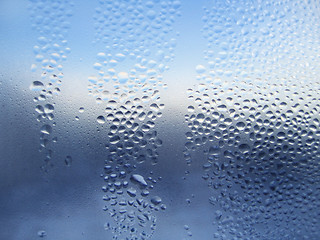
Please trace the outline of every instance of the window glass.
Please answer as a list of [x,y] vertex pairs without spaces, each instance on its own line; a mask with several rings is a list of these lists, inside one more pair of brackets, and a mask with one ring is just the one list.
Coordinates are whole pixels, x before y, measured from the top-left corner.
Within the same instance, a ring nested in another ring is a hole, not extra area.
[[320,3],[316,0],[272,0],[268,1],[222,0],[181,1],[177,0],[112,0],[80,1],[58,0],[1,0],[0,5],[0,187],[0,239],[16,240],[35,239],[157,239],[217,239],[221,240],[238,239],[320,239],[320,149],[320,90],[319,86],[320,64]]

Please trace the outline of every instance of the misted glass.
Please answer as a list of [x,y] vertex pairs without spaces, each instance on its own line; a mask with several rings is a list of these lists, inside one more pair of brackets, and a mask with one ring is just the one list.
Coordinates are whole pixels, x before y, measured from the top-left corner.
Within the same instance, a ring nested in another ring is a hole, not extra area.
[[199,1],[175,0],[110,0],[80,1],[58,0],[1,0],[0,5],[0,87],[0,190],[0,239],[13,240],[40,239],[54,240],[91,239],[97,240],[162,239],[200,240],[212,239],[227,240],[285,240],[320,239],[320,84],[320,2],[316,0],[203,0]]

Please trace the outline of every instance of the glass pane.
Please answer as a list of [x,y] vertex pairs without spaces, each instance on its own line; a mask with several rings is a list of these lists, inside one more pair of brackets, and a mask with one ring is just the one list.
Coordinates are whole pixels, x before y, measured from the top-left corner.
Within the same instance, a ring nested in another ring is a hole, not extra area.
[[188,1],[166,0],[118,0],[81,1],[55,0],[1,0],[0,5],[0,87],[1,110],[0,119],[0,198],[1,214],[0,239],[20,240],[44,238],[48,240],[63,239],[186,239],[269,239],[320,239],[320,234],[320,163],[320,115],[319,87],[320,51],[320,1],[286,1],[214,0]]

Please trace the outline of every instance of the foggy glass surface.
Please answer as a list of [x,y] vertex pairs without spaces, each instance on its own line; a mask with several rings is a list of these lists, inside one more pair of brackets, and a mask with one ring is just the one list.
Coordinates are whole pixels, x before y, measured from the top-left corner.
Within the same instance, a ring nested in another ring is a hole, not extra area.
[[253,239],[273,240],[284,239],[320,239],[320,129],[320,86],[320,2],[315,0],[306,1],[286,0],[257,1],[215,0],[188,1],[166,0],[121,0],[79,1],[1,0],[0,5],[0,213],[0,239],[9,240],[42,239],[52,240],[89,239],[147,239],[220,240]]

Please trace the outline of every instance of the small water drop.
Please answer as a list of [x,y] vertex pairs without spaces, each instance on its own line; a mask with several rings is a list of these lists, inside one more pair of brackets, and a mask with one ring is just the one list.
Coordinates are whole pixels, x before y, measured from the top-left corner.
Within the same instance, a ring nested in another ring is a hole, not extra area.
[[143,176],[137,174],[133,174],[130,179],[132,182],[137,184],[141,187],[146,187],[147,185],[147,183],[143,177]]
[[153,10],[149,10],[147,13],[147,17],[151,20],[153,20],[156,16],[156,12]]
[[129,188],[127,191],[128,195],[132,197],[135,197],[137,192],[136,189],[132,188]]
[[108,58],[106,58],[106,54],[102,52],[101,52],[97,54],[97,59],[100,61],[104,61]]
[[115,144],[119,142],[120,141],[120,137],[117,135],[114,136],[110,138],[110,142],[111,144]]
[[203,65],[197,65],[196,68],[196,72],[199,74],[203,73],[207,70],[206,69]]
[[118,74],[119,82],[120,83],[122,84],[127,82],[129,77],[127,72],[121,72]]
[[51,113],[55,110],[54,109],[53,105],[49,104],[46,104],[44,107],[44,112],[47,114]]
[[37,68],[37,65],[36,64],[32,64],[30,69],[31,69],[32,72],[35,72]]
[[65,159],[65,163],[67,167],[70,167],[72,164],[72,157],[71,156],[67,156]]
[[243,144],[239,145],[239,150],[243,153],[248,153],[250,150],[250,146],[247,144]]
[[40,81],[34,81],[30,86],[30,90],[35,91],[42,91],[44,88],[44,86],[42,82]]
[[216,156],[220,155],[220,147],[216,146],[211,146],[209,149],[209,155],[213,155]]
[[151,201],[154,205],[157,205],[161,203],[162,201],[162,199],[158,196],[156,196],[152,198]]
[[46,231],[42,230],[39,230],[37,234],[38,234],[38,236],[42,238],[47,236]]
[[100,124],[104,124],[105,122],[105,118],[102,116],[98,116],[97,118],[97,122]]
[[47,134],[47,135],[51,134],[52,130],[52,127],[49,125],[43,125],[41,128],[41,133]]

